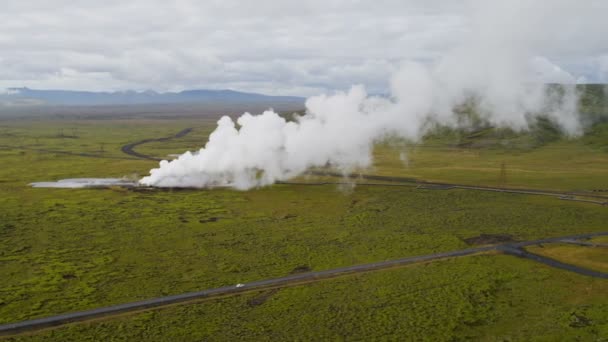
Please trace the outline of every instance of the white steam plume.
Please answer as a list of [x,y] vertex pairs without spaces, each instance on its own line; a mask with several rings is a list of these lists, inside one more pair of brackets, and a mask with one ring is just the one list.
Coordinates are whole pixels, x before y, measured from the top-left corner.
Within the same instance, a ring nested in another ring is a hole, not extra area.
[[[538,41],[551,41],[551,31],[545,37],[527,33],[534,30],[533,21],[545,22],[546,8],[532,5],[522,1],[510,1],[508,5],[497,6],[496,2],[475,2],[471,33],[462,44],[431,67],[412,62],[403,63],[390,82],[391,96],[387,98],[368,96],[363,86],[353,86],[348,92],[311,97],[306,102],[306,114],[289,123],[271,109],[259,115],[243,114],[235,123],[228,117],[222,117],[204,148],[197,152],[187,152],[174,161],[161,161],[160,167],[150,171],[150,175],[141,179],[140,184],[162,187],[199,187],[230,186],[241,190],[270,184],[296,176],[311,168],[330,164],[346,172],[354,169],[369,167],[372,162],[372,148],[375,141],[390,134],[418,141],[431,121],[454,126],[459,121],[453,109],[474,95],[477,100],[480,113],[484,119],[495,125],[523,129],[528,127],[530,115],[542,114],[551,117],[568,133],[577,134],[580,130],[576,103],[575,78],[539,54],[535,47]],[[545,80],[564,84],[564,96],[551,95]],[[568,1],[555,1],[559,4],[568,4]]]

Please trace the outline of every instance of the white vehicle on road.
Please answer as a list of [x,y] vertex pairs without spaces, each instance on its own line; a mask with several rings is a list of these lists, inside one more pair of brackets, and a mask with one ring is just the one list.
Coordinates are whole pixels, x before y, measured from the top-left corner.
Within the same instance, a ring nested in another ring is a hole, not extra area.
[[241,288],[245,286],[244,284],[240,283],[236,284],[237,289],[238,288]]

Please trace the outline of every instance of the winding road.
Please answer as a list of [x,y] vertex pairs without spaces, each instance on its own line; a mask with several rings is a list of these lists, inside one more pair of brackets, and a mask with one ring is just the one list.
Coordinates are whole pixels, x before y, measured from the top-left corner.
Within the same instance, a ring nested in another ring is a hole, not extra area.
[[180,138],[190,133],[194,129],[190,127],[191,128],[186,128],[182,130],[174,135],[167,137],[146,139],[131,143],[125,145],[120,148],[122,152],[131,156],[141,159],[153,160],[158,161],[163,160],[158,158],[140,153],[134,151],[134,148],[139,145],[152,142],[162,142],[167,141],[173,139]]
[[327,270],[295,274],[283,277],[255,281],[244,284],[226,286],[217,288],[157,298],[53,316],[19,322],[0,325],[0,335],[11,335],[95,319],[114,316],[130,312],[134,312],[177,304],[203,300],[215,297],[235,295],[246,292],[298,285],[315,282],[350,274],[374,271],[414,264],[495,251],[530,259],[550,266],[587,276],[608,279],[608,274],[560,262],[556,260],[528,252],[521,248],[528,246],[556,242],[586,239],[601,236],[608,236],[608,232],[598,232],[520,242],[486,246],[426,255],[409,257],[398,259],[345,267]]
[[80,152],[76,152],[35,148],[27,146],[0,145],[0,149],[5,150],[23,150],[57,154],[70,155],[91,158],[109,159],[132,160],[142,159],[160,161],[161,159],[134,151],[133,148],[139,145],[152,142],[161,142],[183,137],[191,132],[194,128],[185,128],[174,135],[167,137],[146,139],[127,144],[121,147],[121,151],[132,157],[108,156],[97,154]]

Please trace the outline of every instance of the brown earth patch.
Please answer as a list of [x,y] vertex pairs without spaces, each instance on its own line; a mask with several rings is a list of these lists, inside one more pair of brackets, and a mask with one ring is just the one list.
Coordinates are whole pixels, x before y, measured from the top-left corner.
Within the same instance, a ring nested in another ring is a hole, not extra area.
[[253,307],[258,306],[263,304],[281,289],[277,288],[271,290],[262,292],[258,295],[248,300],[247,304],[251,307]]
[[290,273],[290,274],[303,273],[309,272],[313,270],[308,266],[306,265],[302,265],[295,267]]
[[481,234],[481,235],[474,237],[463,239],[463,241],[470,245],[478,245],[493,244],[502,243],[515,242],[512,236],[508,234]]

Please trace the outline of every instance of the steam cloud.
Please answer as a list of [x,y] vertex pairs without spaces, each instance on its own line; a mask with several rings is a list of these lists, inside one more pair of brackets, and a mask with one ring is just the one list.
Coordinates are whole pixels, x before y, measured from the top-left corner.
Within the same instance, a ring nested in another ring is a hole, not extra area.
[[[510,127],[520,130],[528,128],[531,116],[543,114],[551,118],[570,134],[580,133],[574,77],[540,55],[535,48],[539,41],[551,41],[551,34],[539,37],[531,23],[546,16],[546,8],[513,1],[516,5],[479,4],[472,16],[471,31],[460,45],[431,66],[409,61],[403,63],[390,79],[390,97],[369,96],[362,85],[353,86],[349,91],[311,97],[306,102],[306,113],[290,123],[270,109],[259,115],[245,113],[235,122],[228,117],[222,117],[204,148],[197,152],[186,152],[174,161],[161,161],[159,168],[150,170],[150,175],[140,180],[141,184],[160,187],[202,187],[229,186],[243,190],[265,185],[297,176],[312,167],[321,167],[329,164],[345,172],[371,166],[373,143],[388,135],[396,135],[414,141],[419,140],[434,122],[453,126],[461,124],[454,109],[474,97],[481,116],[493,125]],[[546,81],[563,84],[563,94],[558,96],[550,91]],[[505,18],[519,18],[519,23]]]

